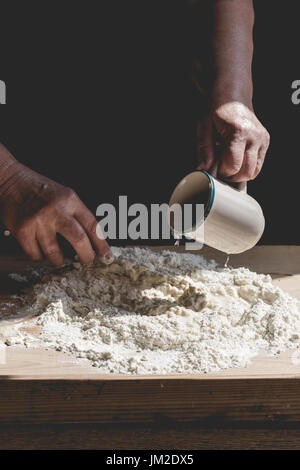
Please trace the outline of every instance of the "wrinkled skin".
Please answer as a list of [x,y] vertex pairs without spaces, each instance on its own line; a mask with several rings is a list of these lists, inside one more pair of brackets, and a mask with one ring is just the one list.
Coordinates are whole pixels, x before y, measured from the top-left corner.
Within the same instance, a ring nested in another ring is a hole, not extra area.
[[257,177],[263,165],[270,139],[269,134],[257,118],[252,110],[241,102],[229,102],[214,108],[206,119],[199,123],[197,132],[198,138],[198,164],[197,168],[209,171],[214,164],[215,160],[218,159],[218,176],[223,179],[233,182],[240,182],[252,180]]
[[104,239],[100,239],[96,234],[97,222],[93,215],[82,202],[74,191],[35,172],[16,161],[12,161],[5,173],[7,177],[0,183],[1,219],[5,225],[17,239],[25,252],[32,260],[41,260],[44,254],[53,265],[59,266],[64,264],[64,257],[57,240],[57,233],[61,234],[74,248],[81,262],[85,264],[92,263],[96,254],[105,264],[110,264],[114,259],[108,244]]
[[214,0],[210,3],[213,22],[211,42],[212,62],[212,74],[208,94],[208,108],[204,118],[198,127],[198,168],[208,170],[217,162],[219,177],[229,182],[243,182],[254,179],[259,173],[262,167],[269,144],[269,134],[257,118],[253,110],[253,89],[252,74],[254,10],[252,0]]

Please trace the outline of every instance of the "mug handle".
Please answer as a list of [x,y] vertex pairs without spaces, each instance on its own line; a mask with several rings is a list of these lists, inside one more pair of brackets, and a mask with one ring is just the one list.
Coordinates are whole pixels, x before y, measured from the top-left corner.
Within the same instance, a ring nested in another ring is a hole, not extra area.
[[[226,183],[232,186],[239,191],[247,193],[247,182],[233,183]],[[219,163],[217,159],[214,164],[209,171],[209,172],[214,178],[218,179],[217,175],[218,173],[218,165]]]

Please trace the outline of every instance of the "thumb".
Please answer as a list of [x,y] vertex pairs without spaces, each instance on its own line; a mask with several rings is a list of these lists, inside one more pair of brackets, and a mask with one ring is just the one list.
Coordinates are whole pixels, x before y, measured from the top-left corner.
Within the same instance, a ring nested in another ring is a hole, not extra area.
[[213,133],[213,128],[212,121],[209,117],[203,122],[199,123],[197,127],[197,159],[198,163],[196,169],[200,170],[204,170],[208,171],[213,164],[215,155],[214,156]]

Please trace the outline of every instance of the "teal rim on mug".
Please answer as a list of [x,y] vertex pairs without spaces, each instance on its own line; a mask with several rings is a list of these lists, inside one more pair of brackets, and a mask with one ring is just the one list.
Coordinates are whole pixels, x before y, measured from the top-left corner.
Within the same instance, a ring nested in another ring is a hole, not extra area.
[[[205,200],[201,202],[204,206],[204,211],[200,219],[194,221],[191,225],[192,226],[184,227],[181,232],[181,235],[184,235],[193,231],[200,227],[205,221],[210,212],[214,202],[215,196],[215,185],[213,177],[205,170],[195,170],[195,173],[200,173],[204,174],[207,178],[208,182],[206,193],[207,193]],[[184,204],[194,204],[201,203],[198,201],[192,201],[194,202],[189,201],[185,202],[180,201],[176,202],[182,206],[183,208]],[[172,197],[178,187],[182,186],[186,182],[184,177],[178,184],[175,189],[172,195]],[[170,224],[171,231],[173,235],[176,233],[171,223]]]

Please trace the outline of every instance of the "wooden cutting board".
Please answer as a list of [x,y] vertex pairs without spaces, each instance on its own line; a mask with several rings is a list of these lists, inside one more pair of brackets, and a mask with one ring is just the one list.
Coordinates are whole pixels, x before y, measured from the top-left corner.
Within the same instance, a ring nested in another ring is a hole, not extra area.
[[[300,423],[300,361],[293,361],[293,351],[288,351],[275,358],[258,357],[248,368],[227,370],[212,374],[204,374],[164,376],[132,376],[100,375],[95,368],[76,364],[72,357],[54,351],[40,350],[27,350],[9,347],[6,351],[6,363],[0,366],[0,423],[116,423],[133,422],[154,423],[158,420],[174,420],[178,422],[194,422],[223,419],[227,422],[273,420],[283,419],[287,422]],[[231,256],[229,264],[233,266],[247,266],[258,272],[272,274],[274,283],[292,295],[300,299],[300,246],[259,246],[241,255]],[[7,301],[12,293],[20,290],[23,284],[7,278],[7,274],[13,272],[21,274],[27,272],[32,265],[23,257],[7,257],[0,257],[1,300]],[[198,253],[224,263],[225,259],[224,255],[206,247]],[[183,247],[175,250],[182,251]]]
[[[231,256],[229,263],[233,267],[245,266],[259,273],[271,274],[274,283],[293,296],[300,299],[300,246],[258,246],[243,254]],[[53,351],[25,349],[9,347],[6,352],[6,364],[0,364],[0,376],[12,374],[16,376],[29,378],[28,376],[61,378],[70,373],[76,378],[78,374],[82,376],[102,377],[95,368],[76,364],[73,357]],[[45,263],[32,263],[24,256],[1,256],[0,261],[0,322],[12,323],[21,322],[15,318],[18,303],[11,298],[13,294],[22,292],[23,288],[28,286],[27,282],[22,282],[22,276],[29,276],[33,269],[42,267],[49,271],[56,270]],[[242,369],[231,369],[212,374],[198,374],[194,377],[209,379],[209,378],[266,376],[300,374],[300,365],[293,364],[291,357],[294,351],[289,351],[275,358],[260,357],[255,359],[251,365]],[[215,259],[219,264],[224,264],[226,256],[222,253],[207,247],[195,253],[209,259]],[[169,249],[179,252],[185,252],[184,247],[149,247],[155,251],[165,249]],[[10,312],[9,302],[15,304]],[[29,328],[24,320],[23,325],[24,329]],[[18,274],[17,279],[11,273]],[[108,377],[113,379],[113,375]]]

